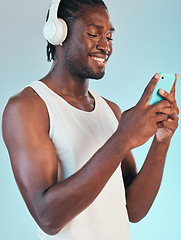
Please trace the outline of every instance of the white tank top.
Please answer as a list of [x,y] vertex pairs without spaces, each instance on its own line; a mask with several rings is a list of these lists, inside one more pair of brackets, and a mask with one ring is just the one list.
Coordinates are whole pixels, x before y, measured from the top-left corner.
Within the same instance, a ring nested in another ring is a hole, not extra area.
[[[117,130],[118,122],[113,112],[105,100],[92,90],[88,90],[95,100],[95,107],[93,111],[89,112],[80,110],[72,106],[43,83],[39,81],[35,81],[29,85],[44,101],[48,110],[50,122],[50,128],[49,135],[54,145],[57,156],[62,161],[58,165],[58,174],[57,181],[59,182],[67,178],[76,172],[85,165],[85,164],[93,155],[112,135]],[[129,221],[126,207],[125,192],[122,176],[121,167],[119,166],[107,183],[101,192],[91,205],[65,226],[58,234],[51,236],[46,234],[39,228],[38,237],[42,240],[126,240],[130,240]]]

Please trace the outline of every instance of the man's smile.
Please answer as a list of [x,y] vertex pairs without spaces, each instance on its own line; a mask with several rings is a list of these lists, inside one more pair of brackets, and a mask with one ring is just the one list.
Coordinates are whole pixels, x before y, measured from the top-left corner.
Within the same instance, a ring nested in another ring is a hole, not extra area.
[[100,65],[98,66],[104,67],[107,62],[107,61],[109,57],[106,53],[106,55],[100,54],[89,54],[90,57],[98,64]]

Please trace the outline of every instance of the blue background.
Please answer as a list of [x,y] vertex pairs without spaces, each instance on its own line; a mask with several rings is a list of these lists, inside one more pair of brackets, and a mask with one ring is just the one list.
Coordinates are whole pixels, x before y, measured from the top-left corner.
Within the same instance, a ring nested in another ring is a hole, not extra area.
[[[103,96],[117,103],[123,111],[135,105],[139,99],[145,87],[151,78],[156,72],[181,73],[181,1],[179,0],[107,0],[106,3],[109,9],[112,21],[116,29],[114,40],[114,49],[113,54],[107,66],[106,75],[101,81],[91,81],[90,87],[94,89]],[[33,81],[41,78],[49,71],[51,64],[46,62],[46,56],[45,51],[46,43],[42,35],[42,30],[50,0],[28,1],[21,0],[17,1],[4,1],[0,0],[1,4],[0,11],[0,27],[1,31],[0,58],[1,85],[0,92],[0,115],[2,115],[3,110],[8,98],[18,92],[28,84]],[[181,134],[179,127],[172,140],[168,154],[161,188],[153,205],[149,213],[143,220],[136,224],[130,224],[132,240],[168,240],[172,239],[177,240],[181,240],[181,223],[180,219],[181,213],[181,189],[180,185],[181,181],[181,156],[180,152]],[[0,135],[0,168],[1,172],[0,177],[0,223],[1,229],[0,238],[8,240],[36,240],[36,225],[25,205],[17,187],[13,176],[7,151]],[[138,169],[140,169],[150,145],[150,141],[143,146],[133,151],[137,163]],[[181,108],[181,75],[177,85],[177,98],[178,104]]]

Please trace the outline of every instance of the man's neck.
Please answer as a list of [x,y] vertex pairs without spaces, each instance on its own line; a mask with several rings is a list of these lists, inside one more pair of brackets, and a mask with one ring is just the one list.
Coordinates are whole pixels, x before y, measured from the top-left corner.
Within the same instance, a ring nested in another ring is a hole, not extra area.
[[63,95],[70,96],[77,98],[81,97],[88,96],[89,79],[84,79],[76,76],[72,74],[64,67],[58,66],[58,64],[54,63],[50,71],[41,81],[42,81],[55,92],[59,95]]

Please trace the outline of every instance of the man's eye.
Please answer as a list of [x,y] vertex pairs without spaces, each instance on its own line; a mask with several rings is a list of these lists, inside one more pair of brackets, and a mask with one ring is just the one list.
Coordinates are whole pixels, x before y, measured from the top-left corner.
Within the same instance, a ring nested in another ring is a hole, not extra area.
[[93,34],[87,33],[90,37],[95,38],[93,37],[97,37],[97,35]]
[[113,41],[113,39],[109,37],[107,37],[107,40],[112,41]]

